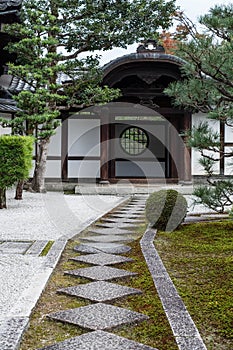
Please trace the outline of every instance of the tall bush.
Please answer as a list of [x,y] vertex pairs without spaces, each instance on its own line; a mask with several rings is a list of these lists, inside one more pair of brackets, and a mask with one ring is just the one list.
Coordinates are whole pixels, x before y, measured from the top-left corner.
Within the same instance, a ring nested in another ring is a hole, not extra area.
[[163,231],[172,231],[177,228],[184,219],[186,215],[187,211],[187,202],[183,195],[172,189],[167,190],[161,190],[157,192],[152,193],[147,200],[146,205],[146,216],[152,227],[156,228]]
[[34,140],[32,137],[26,136],[16,136],[4,135],[0,137],[0,209],[6,208],[6,189],[14,185],[17,181],[27,179],[29,176],[29,172],[32,166],[32,156]]

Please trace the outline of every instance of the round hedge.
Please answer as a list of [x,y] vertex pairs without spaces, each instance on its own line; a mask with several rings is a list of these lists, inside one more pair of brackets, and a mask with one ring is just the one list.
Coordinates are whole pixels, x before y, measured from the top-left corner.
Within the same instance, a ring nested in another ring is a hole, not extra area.
[[175,190],[170,189],[168,190],[161,190],[157,192],[152,193],[148,198],[146,204],[146,217],[151,225],[155,228],[159,230],[166,231],[170,232],[176,229],[184,219],[186,215],[187,211],[187,202],[183,195]]

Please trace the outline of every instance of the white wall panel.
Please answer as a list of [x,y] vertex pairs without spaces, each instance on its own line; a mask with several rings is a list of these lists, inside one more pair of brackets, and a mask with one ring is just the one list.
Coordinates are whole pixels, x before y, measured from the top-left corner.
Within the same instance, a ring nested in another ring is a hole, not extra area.
[[86,156],[87,154],[90,156],[100,156],[100,121],[95,119],[90,120],[84,119],[69,119],[68,124],[68,156]]
[[[229,157],[231,158],[225,158],[225,172],[224,170],[225,175],[229,175],[233,176],[233,157]],[[230,147],[225,147],[225,152],[233,152],[233,146],[232,148]]]
[[1,125],[0,127],[0,136],[3,135],[7,134],[11,134],[11,128],[3,128]]
[[81,161],[69,160],[68,163],[68,178],[99,178],[100,176],[100,161],[96,160],[88,161],[87,160]]
[[56,178],[60,179],[61,177],[61,161],[59,160],[47,160],[46,168],[46,172],[45,177],[48,178]]
[[48,155],[51,156],[61,156],[61,131],[62,129],[60,125],[56,130],[56,134],[52,136],[50,141]]
[[232,143],[233,143],[233,127],[227,126],[225,126],[225,142]]

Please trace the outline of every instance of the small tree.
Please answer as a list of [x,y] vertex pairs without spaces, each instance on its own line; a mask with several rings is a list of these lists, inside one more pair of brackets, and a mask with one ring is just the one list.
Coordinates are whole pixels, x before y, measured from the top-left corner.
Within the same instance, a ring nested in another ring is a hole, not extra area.
[[[233,4],[225,6],[216,6],[210,9],[209,13],[200,17],[199,22],[204,28],[201,34],[192,22],[182,13],[177,14],[181,24],[180,27],[183,31],[183,35],[175,50],[176,54],[187,62],[182,66],[183,80],[172,84],[166,89],[166,93],[170,96],[174,98],[174,104],[190,110],[203,112],[211,119],[219,121],[223,127],[226,125],[233,127],[233,76],[232,63],[233,41]],[[207,175],[209,186],[202,186],[193,191],[197,199],[197,203],[202,203],[212,209],[219,212],[223,212],[225,206],[233,204],[232,198],[233,192],[233,183],[232,179],[216,181],[213,179],[214,171],[214,165],[221,160],[228,159],[233,157],[233,150],[227,151],[219,134],[214,131],[207,122],[201,123],[190,132],[189,137],[189,145],[199,151],[201,155],[200,162],[204,168]]]
[[[57,118],[60,114],[61,109],[68,109],[72,106],[82,108],[99,103],[107,102],[117,97],[120,93],[105,86],[100,88],[101,72],[99,65],[99,57],[89,54],[97,50],[108,50],[114,47],[121,47],[126,48],[127,44],[132,44],[142,38],[154,37],[159,26],[168,27],[175,9],[175,0],[144,0],[134,1],[128,0],[120,1],[116,0],[102,1],[32,0],[24,0],[21,15],[21,24],[14,24],[5,28],[7,32],[17,39],[16,43],[11,43],[8,47],[10,51],[17,54],[18,60],[16,64],[10,64],[10,72],[27,84],[27,91],[22,91],[17,97],[18,105],[24,112],[10,124],[17,131],[22,132],[27,124],[29,133],[36,133],[38,149],[32,186],[35,191],[40,192],[44,191],[44,178],[48,148],[51,137],[59,124]],[[79,58],[82,53],[89,53],[88,57]],[[2,121],[3,125],[7,125],[6,121]]]
[[29,176],[29,171],[32,166],[32,155],[34,139],[32,137],[28,137],[14,136],[5,135],[0,137],[0,209],[6,208],[6,189],[14,185],[17,181],[27,179]]

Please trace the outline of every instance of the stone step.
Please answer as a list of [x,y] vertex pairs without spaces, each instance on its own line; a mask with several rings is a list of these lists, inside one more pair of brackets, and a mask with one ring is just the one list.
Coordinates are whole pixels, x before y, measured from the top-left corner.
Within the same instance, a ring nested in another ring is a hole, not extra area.
[[117,284],[112,283],[104,281],[96,281],[98,282],[93,282],[65,288],[60,289],[56,292],[68,295],[82,298],[87,299],[94,302],[106,302],[111,301],[125,297],[130,295],[139,294],[143,293],[138,289],[131,288]]
[[46,315],[51,319],[66,323],[68,323],[79,326],[86,329],[93,330],[109,330],[123,325],[136,323],[144,321],[149,319],[149,317],[143,314],[119,307],[102,303],[98,303],[73,309],[70,309],[49,314],[50,315]]
[[102,252],[103,253],[99,253],[88,255],[82,255],[68,259],[70,260],[78,262],[82,262],[90,264],[103,266],[108,265],[116,264],[120,263],[131,262],[133,261],[133,259],[122,256],[118,256],[118,255],[104,253]]
[[110,280],[118,278],[122,278],[135,276],[138,274],[133,272],[132,272],[122,269],[115,268],[107,266],[94,266],[92,267],[82,268],[74,270],[65,271],[64,273],[68,275],[70,275],[74,277],[82,277],[97,281],[100,280]]
[[77,337],[72,338],[59,343],[41,348],[36,350],[94,350],[92,349],[99,350],[158,350],[151,347],[113,334],[104,331],[98,330],[99,331],[89,332]]

